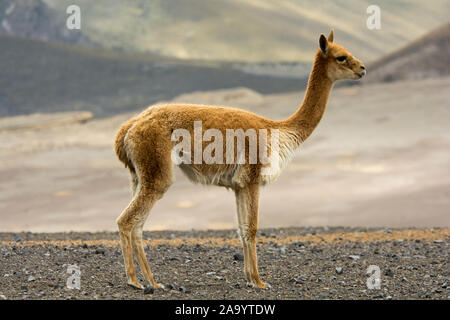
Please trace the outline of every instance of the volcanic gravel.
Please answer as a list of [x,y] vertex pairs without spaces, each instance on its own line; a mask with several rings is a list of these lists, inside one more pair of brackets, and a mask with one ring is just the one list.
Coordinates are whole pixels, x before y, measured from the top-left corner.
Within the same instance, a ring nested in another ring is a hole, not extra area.
[[[271,285],[272,289],[260,289],[247,287],[243,273],[242,249],[235,230],[144,232],[145,250],[156,280],[164,285],[166,289],[154,289],[138,290],[127,286],[118,234],[110,232],[92,233],[61,233],[49,234],[27,233],[0,233],[0,300],[5,299],[450,299],[449,274],[449,251],[450,229],[426,229],[404,230],[349,228],[285,228],[261,230],[258,234],[258,249],[260,277]],[[66,284],[70,275],[67,271],[69,265],[76,265],[81,269],[80,289],[69,289]],[[370,265],[380,268],[380,289],[369,289],[366,284],[370,274],[366,273]],[[144,283],[139,272],[139,280]]]

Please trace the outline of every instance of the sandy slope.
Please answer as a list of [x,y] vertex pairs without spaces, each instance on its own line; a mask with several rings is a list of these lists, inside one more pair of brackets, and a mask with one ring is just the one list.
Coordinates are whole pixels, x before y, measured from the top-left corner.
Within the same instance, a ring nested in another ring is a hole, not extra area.
[[[450,188],[450,133],[448,129],[450,122],[449,95],[450,77],[413,82],[403,82],[334,89],[323,120],[312,136],[299,150],[297,156],[277,182],[262,191],[260,226],[267,227],[318,225],[375,226],[405,227],[410,226],[450,226]],[[44,128],[16,130],[0,130],[0,231],[25,230],[47,232],[70,230],[116,230],[115,220],[130,199],[127,172],[116,159],[112,149],[112,140],[117,129],[130,115],[121,115],[110,118]],[[235,224],[235,205],[232,193],[217,187],[208,188],[193,185],[177,171],[177,181],[154,209],[146,226],[147,229],[233,228]],[[213,103],[243,107],[267,116],[281,119],[292,113],[301,100],[303,93],[297,93],[263,96],[245,89],[183,95],[179,100],[195,103]]]

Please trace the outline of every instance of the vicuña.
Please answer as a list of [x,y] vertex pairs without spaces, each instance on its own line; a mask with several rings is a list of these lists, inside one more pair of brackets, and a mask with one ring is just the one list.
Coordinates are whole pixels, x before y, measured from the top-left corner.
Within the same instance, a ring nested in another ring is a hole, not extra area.
[[263,170],[267,164],[261,163],[217,163],[209,164],[202,162],[179,163],[179,166],[192,182],[222,186],[233,190],[236,198],[239,235],[243,245],[245,278],[250,285],[261,288],[268,287],[266,283],[261,281],[258,273],[256,247],[256,238],[258,219],[259,190],[260,186],[274,181],[292,157],[296,148],[309,137],[323,116],[331,89],[335,81],[343,79],[361,79],[366,73],[363,63],[354,57],[341,45],[333,43],[333,29],[327,37],[321,34],[319,40],[319,49],[316,53],[305,96],[301,105],[295,113],[287,119],[280,121],[271,120],[247,111],[227,107],[177,104],[151,106],[140,114],[124,124],[117,133],[115,141],[115,150],[118,157],[129,170],[131,177],[132,199],[130,203],[117,220],[128,285],[143,289],[142,285],[137,281],[133,259],[135,255],[145,278],[151,286],[157,288],[162,286],[155,281],[144,252],[142,237],[143,226],[152,207],[159,198],[160,200],[173,182],[174,165],[171,155],[175,143],[171,138],[173,132],[178,129],[186,129],[194,138],[194,121],[202,121],[203,130],[214,129],[219,130],[224,137],[227,129],[254,129],[257,133],[262,129],[279,132],[279,162],[276,170]]

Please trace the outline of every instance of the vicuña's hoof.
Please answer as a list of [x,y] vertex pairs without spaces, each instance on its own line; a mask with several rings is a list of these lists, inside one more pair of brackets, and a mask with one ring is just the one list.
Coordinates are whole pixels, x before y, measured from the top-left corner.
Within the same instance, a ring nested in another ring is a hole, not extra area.
[[260,281],[258,282],[247,282],[247,286],[255,288],[267,289],[271,289],[272,287],[268,284],[264,282]]
[[157,283],[155,283],[152,285],[147,286],[144,290],[144,294],[153,294],[156,289],[165,290],[165,289],[164,285]]
[[158,289],[165,290],[165,286],[163,284],[159,283],[154,283],[152,286],[156,289]]
[[130,281],[130,280],[126,283],[130,286],[136,289],[144,290],[145,288],[144,286],[139,283],[135,281]]

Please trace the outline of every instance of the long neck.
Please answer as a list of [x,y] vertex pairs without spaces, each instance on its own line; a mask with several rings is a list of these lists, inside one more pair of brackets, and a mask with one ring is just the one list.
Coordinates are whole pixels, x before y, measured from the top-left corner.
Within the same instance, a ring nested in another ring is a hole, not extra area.
[[294,130],[301,143],[305,140],[314,130],[320,121],[323,115],[333,83],[327,76],[326,67],[326,62],[319,51],[316,55],[312,70],[308,82],[308,84],[304,99],[300,107],[290,118],[285,121],[288,126],[289,127]]

